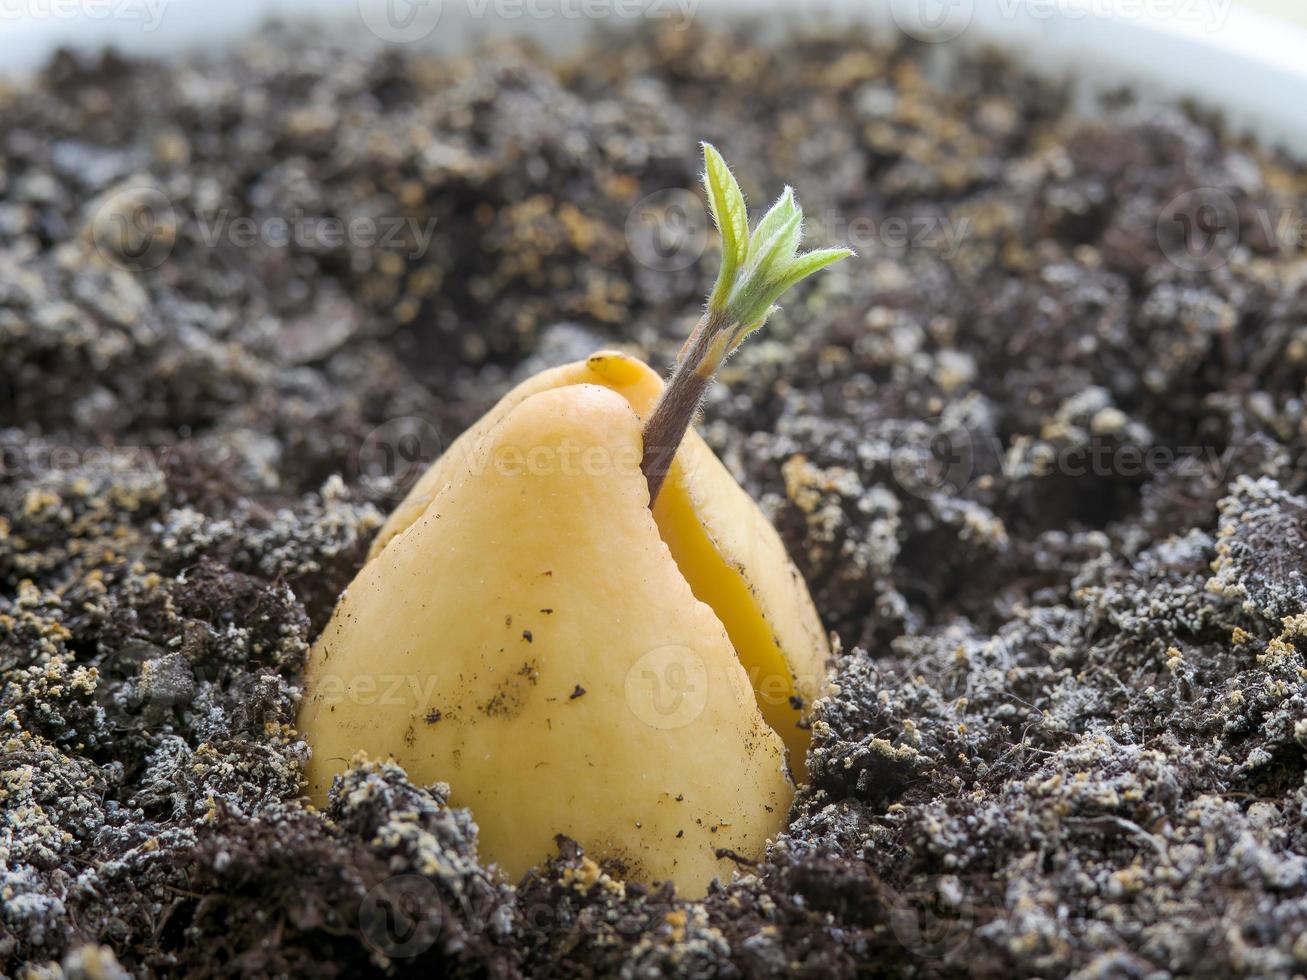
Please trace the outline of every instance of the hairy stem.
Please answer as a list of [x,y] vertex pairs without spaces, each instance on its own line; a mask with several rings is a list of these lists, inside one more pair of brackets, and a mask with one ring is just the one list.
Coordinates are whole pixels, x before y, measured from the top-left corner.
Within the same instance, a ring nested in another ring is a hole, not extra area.
[[654,505],[669,472],[677,451],[721,362],[721,334],[730,326],[725,318],[705,315],[698,323],[682,351],[676,367],[663,392],[643,427],[644,447],[641,467],[649,486],[649,507]]

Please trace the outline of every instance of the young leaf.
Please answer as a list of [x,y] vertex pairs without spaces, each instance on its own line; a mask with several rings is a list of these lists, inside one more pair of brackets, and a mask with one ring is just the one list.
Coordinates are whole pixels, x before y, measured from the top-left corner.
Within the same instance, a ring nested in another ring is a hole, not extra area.
[[849,248],[829,248],[811,251],[800,256],[783,269],[780,276],[768,284],[768,293],[773,301],[793,286],[814,273],[836,262],[856,254]]
[[767,241],[786,220],[796,207],[792,188],[787,185],[782,194],[759,222],[749,240],[748,258],[752,260],[759,250],[761,243]]
[[721,268],[710,299],[710,308],[720,308],[724,303],[739,268],[748,257],[749,237],[746,204],[737,182],[723,158],[713,145],[704,141],[703,146],[705,164],[704,181],[712,217],[722,237],[722,253]]
[[803,214],[799,208],[793,207],[787,217],[774,231],[769,238],[759,243],[756,254],[751,253],[748,265],[741,279],[763,282],[773,278],[793,261],[799,244]]

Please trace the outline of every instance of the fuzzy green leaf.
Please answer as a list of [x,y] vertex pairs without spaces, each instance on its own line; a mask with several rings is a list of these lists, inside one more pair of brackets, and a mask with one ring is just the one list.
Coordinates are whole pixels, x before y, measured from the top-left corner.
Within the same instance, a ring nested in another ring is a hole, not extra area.
[[751,254],[749,265],[746,275],[768,280],[794,260],[800,240],[803,216],[802,211],[795,205],[783,222],[779,224],[768,238],[760,242],[756,254]]
[[853,250],[846,248],[829,248],[811,251],[796,258],[782,270],[780,275],[769,283],[768,290],[772,303],[785,292],[804,279],[820,270],[854,254]]
[[748,253],[748,257],[751,261],[759,251],[762,243],[768,240],[797,208],[791,187],[787,185],[781,195],[759,222],[750,237]]
[[[738,345],[743,339],[763,325],[782,295],[796,284],[817,271],[855,253],[845,248],[833,248],[813,251],[793,259],[781,258],[758,269],[755,274],[743,276],[730,298],[729,311],[734,322],[745,326],[737,331],[731,349]],[[789,244],[784,240],[779,244]]]
[[728,308],[735,321],[742,324],[751,323],[760,317],[764,317],[774,298],[768,295],[769,284],[784,274],[793,258],[801,233],[802,214],[796,206],[775,229],[768,240],[760,243],[756,254],[751,254],[748,265],[739,279],[728,300]]
[[721,268],[710,299],[710,308],[719,309],[723,306],[739,269],[747,259],[749,248],[749,237],[746,204],[735,177],[718,151],[709,143],[703,142],[705,164],[704,183],[712,216],[722,238],[722,251]]

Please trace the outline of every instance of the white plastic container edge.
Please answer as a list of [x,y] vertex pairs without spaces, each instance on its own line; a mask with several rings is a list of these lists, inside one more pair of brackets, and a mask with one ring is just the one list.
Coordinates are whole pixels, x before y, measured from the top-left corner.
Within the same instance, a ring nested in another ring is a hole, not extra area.
[[641,16],[717,21],[742,14],[780,20],[797,15],[803,20],[867,21],[943,45],[998,44],[1035,68],[1107,87],[1130,83],[1167,95],[1191,97],[1204,106],[1222,111],[1234,129],[1307,154],[1307,30],[1234,5],[1234,0],[827,0],[817,5],[788,0],[218,0],[0,0],[0,75],[15,77],[34,70],[61,44],[89,51],[110,43],[121,51],[162,57],[179,50],[214,47],[252,31],[268,16],[315,17],[339,23],[344,29],[377,35],[377,41],[453,49],[474,37],[529,33],[551,44],[565,45],[584,33],[586,20],[628,21]]

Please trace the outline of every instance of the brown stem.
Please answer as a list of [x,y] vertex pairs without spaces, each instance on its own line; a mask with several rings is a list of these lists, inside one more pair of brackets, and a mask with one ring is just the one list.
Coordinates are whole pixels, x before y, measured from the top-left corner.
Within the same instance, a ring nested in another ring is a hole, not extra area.
[[705,315],[696,326],[687,343],[672,375],[643,428],[644,448],[641,466],[649,486],[649,506],[653,508],[681,442],[699,407],[719,364],[709,363],[708,358],[715,337],[729,325],[725,318],[715,317],[711,319]]

